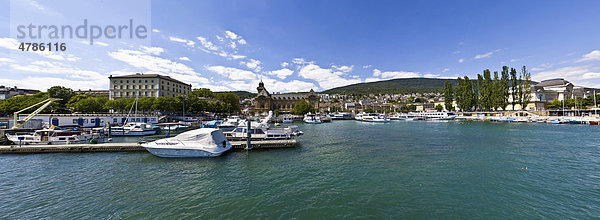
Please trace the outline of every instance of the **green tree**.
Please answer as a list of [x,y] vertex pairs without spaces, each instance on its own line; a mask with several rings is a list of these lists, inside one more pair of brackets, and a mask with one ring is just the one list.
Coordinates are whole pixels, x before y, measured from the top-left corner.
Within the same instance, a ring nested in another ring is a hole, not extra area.
[[492,91],[493,109],[496,111],[498,111],[502,104],[502,94],[500,80],[499,75],[497,71],[494,71],[494,76],[492,84]]
[[530,102],[532,97],[531,92],[532,83],[531,80],[531,73],[527,71],[526,66],[523,66],[521,72],[522,77],[521,88],[521,94],[520,103],[523,109],[527,108],[526,107]]
[[478,74],[478,76],[477,81],[473,81],[473,92],[474,108],[477,112],[477,110],[482,110],[483,108],[482,102],[481,99],[481,85],[483,85],[483,76],[480,74]]
[[448,81],[446,81],[444,87],[444,104],[446,108],[447,111],[452,111],[453,109],[453,105],[452,105],[454,98],[454,92],[452,86],[452,84]]
[[490,71],[491,70],[487,69],[483,71],[483,79],[480,83],[480,85],[481,107],[486,110],[484,111],[489,111],[493,108],[494,104],[493,93],[493,85],[491,77]]
[[443,111],[444,107],[443,106],[438,104],[438,105],[435,106],[436,111],[441,112]]
[[310,112],[316,112],[314,106],[309,103],[305,100],[303,100],[298,102],[297,102],[292,111],[292,114],[297,115],[304,115]]
[[515,110],[515,104],[519,102],[517,102],[519,98],[518,91],[518,85],[517,74],[516,69],[512,68],[511,67],[510,74],[511,92],[512,100],[511,104],[512,106],[512,110]]
[[503,66],[501,74],[500,87],[501,96],[502,98],[500,103],[500,107],[505,111],[508,105],[508,99],[510,94],[509,91],[509,71],[507,66]]

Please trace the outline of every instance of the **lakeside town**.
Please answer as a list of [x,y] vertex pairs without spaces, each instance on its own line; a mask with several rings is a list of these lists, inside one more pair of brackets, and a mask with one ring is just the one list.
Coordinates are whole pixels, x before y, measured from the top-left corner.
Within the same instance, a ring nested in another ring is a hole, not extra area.
[[[290,140],[303,133],[285,124],[297,122],[316,124],[338,120],[353,120],[375,123],[394,121],[443,120],[466,120],[483,121],[564,124],[585,124],[598,125],[598,120],[595,89],[577,86],[564,79],[550,79],[535,83],[524,65],[518,74],[516,69],[504,66],[500,72],[492,73],[487,69],[474,80],[459,77],[453,86],[451,81],[445,81],[443,91],[401,94],[334,94],[318,93],[313,90],[295,93],[270,93],[262,80],[258,85],[255,96],[241,99],[233,92],[213,92],[205,88],[194,88],[189,84],[165,75],[136,73],[131,75],[109,76],[110,88],[106,90],[74,90],[60,86],[53,86],[45,92],[4,86],[0,87],[0,108],[3,143],[16,145],[57,144],[82,144],[112,141],[112,136],[145,136],[163,133],[167,136],[193,128],[219,128],[229,141],[260,140]],[[278,142],[273,146],[291,146],[296,142]],[[245,148],[252,145],[248,142]]]

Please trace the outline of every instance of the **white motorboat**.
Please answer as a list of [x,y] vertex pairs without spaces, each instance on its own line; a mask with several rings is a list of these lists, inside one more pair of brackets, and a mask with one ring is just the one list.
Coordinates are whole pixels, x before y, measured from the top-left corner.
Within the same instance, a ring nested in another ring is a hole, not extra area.
[[[250,127],[251,139],[256,140],[262,140],[285,139],[290,139],[294,136],[302,135],[301,131],[293,130],[298,126],[278,127],[270,127],[268,122],[272,116],[271,114],[266,118],[258,122],[252,122],[251,120]],[[248,131],[247,122],[239,124],[237,128],[233,129],[232,131],[228,131],[224,132],[225,136],[230,140],[247,140]]]
[[238,126],[238,125],[243,119],[238,116],[230,116],[221,124],[217,126],[220,128],[234,128]]
[[7,139],[16,144],[58,144],[56,145],[65,144],[70,144],[85,143],[92,138],[92,134],[83,131],[71,130],[47,129],[43,129],[41,130],[36,130],[35,132],[26,134],[6,134]]
[[111,127],[110,130],[110,135],[113,136],[138,136],[153,135],[157,133],[157,132],[153,127],[151,124],[140,122],[131,122],[133,123],[128,123],[123,126]]
[[353,119],[352,114],[343,112],[337,112],[339,113],[330,114],[330,118],[333,120],[344,120]]
[[303,120],[305,123],[312,124],[318,124],[322,123],[320,116],[318,114],[308,113],[307,113],[304,118]]
[[364,113],[358,113],[357,115],[356,113],[355,120],[362,121],[363,119]]
[[183,157],[214,157],[219,156],[232,148],[232,146],[227,139],[221,130],[212,128],[201,128],[182,133],[174,137],[162,139],[147,143],[142,144],[142,146],[151,153],[157,156],[162,157],[180,158]]
[[178,124],[174,125],[168,125],[161,127],[161,130],[166,131],[177,131],[184,130],[189,128],[189,126],[185,125]]
[[384,114],[370,113],[366,115],[363,115],[362,117],[362,121],[369,122],[390,122],[390,119]]
[[292,115],[285,115],[282,120],[282,123],[293,123],[293,119]]

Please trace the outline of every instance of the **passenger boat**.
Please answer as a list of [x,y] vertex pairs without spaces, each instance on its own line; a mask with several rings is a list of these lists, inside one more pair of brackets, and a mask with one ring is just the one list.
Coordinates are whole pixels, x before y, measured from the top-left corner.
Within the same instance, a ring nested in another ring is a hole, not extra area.
[[369,122],[390,122],[390,120],[385,114],[369,113],[371,114],[363,115],[362,117],[362,121]]
[[340,112],[336,113],[330,114],[330,118],[333,120],[344,120],[353,119],[352,114],[348,113],[341,112],[341,113]]
[[160,157],[180,158],[189,157],[214,157],[219,156],[232,148],[232,146],[227,139],[221,130],[212,128],[201,128],[181,133],[174,137],[162,139],[142,144],[143,147],[151,153]]
[[450,112],[419,112],[417,113],[412,113],[414,116],[415,117],[421,118],[427,120],[453,120],[457,117],[456,116],[454,113]]
[[110,135],[113,136],[138,136],[153,135],[157,133],[157,130],[151,124],[140,122],[130,122],[132,123],[128,123],[123,126],[110,127]]
[[308,113],[307,113],[304,118],[303,121],[309,124],[318,124],[322,123],[320,116],[318,114]]
[[16,144],[55,144],[59,145],[64,144],[70,144],[85,143],[92,138],[92,134],[85,132],[81,130],[60,130],[58,127],[53,129],[46,129],[36,130],[35,132],[26,134],[6,134],[7,139]]

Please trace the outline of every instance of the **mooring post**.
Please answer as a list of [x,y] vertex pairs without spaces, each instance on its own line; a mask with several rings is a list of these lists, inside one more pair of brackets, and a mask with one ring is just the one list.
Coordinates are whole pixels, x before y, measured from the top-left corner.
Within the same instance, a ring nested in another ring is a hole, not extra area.
[[251,121],[247,119],[247,145],[245,149],[245,150],[249,150],[251,147]]

